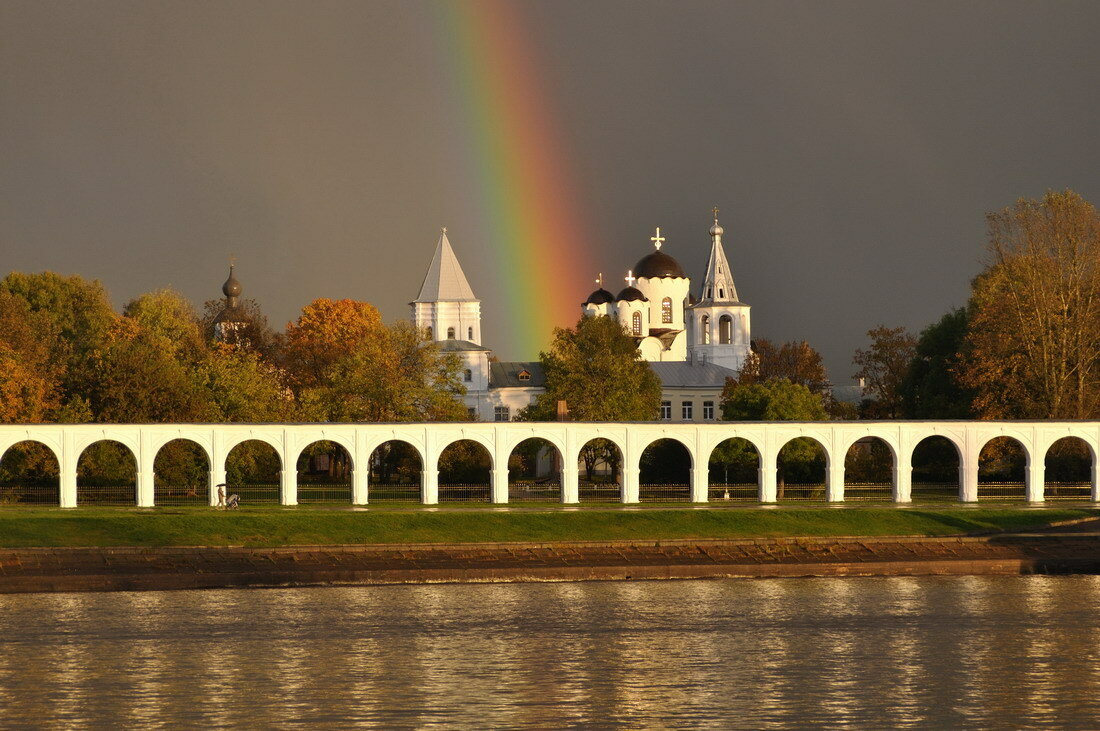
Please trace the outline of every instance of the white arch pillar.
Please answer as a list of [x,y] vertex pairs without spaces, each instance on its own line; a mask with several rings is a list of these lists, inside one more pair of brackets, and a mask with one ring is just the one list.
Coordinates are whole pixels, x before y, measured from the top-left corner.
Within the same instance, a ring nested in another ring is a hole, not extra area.
[[1091,500],[1094,502],[1100,502],[1100,466],[1096,457],[1093,457],[1091,495]]
[[624,464],[622,468],[623,477],[621,491],[621,502],[625,504],[637,504],[640,500],[640,468],[636,466],[630,468]]
[[66,430],[62,435],[62,445],[59,457],[59,503],[61,508],[74,508],[78,506],[77,473],[77,464],[79,457],[79,453],[75,447],[75,436],[72,430]]
[[911,453],[904,458],[899,455],[895,457],[893,473],[893,493],[894,501],[898,503],[910,503],[912,500],[912,467],[911,463],[912,457]]
[[960,458],[960,500],[964,502],[978,502],[978,476],[979,460],[977,454],[968,449],[963,452]]
[[509,471],[507,465],[507,460],[504,460],[504,467],[499,466],[501,461],[495,462],[496,466],[491,470],[491,501],[495,504],[505,504],[508,502],[509,490]]
[[369,466],[360,467],[357,459],[353,464],[351,473],[352,493],[352,505],[367,505],[369,501],[369,488],[368,484],[369,474]]
[[134,454],[136,471],[136,503],[138,507],[153,507],[155,502],[155,491],[154,462],[156,451],[151,449],[146,431],[142,430],[138,434],[138,447]]
[[693,464],[695,464],[691,471],[691,499],[693,503],[703,503],[708,502],[709,496],[709,461],[701,467],[698,464],[698,458],[693,455]]
[[1028,451],[1027,458],[1027,463],[1025,467],[1025,488],[1026,500],[1030,503],[1041,503],[1045,501],[1045,488],[1044,461],[1041,459],[1035,459]]
[[575,461],[571,464],[566,460],[562,466],[561,475],[562,484],[561,487],[561,499],[564,504],[574,504],[579,503],[579,469]]
[[827,473],[826,494],[826,500],[829,502],[843,502],[844,498],[844,470],[845,456],[836,457],[826,448]]
[[297,485],[297,475],[296,464],[289,470],[285,464],[283,468],[280,472],[280,503],[285,506],[294,506],[298,504]]
[[759,499],[760,503],[772,504],[777,502],[777,483],[778,473],[777,454],[771,448],[763,447],[760,452],[759,458],[758,481]]

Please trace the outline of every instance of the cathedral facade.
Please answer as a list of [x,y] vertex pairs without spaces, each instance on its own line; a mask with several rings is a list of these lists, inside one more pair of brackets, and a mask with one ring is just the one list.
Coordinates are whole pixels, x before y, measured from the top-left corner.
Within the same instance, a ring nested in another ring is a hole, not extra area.
[[[666,240],[658,228],[651,240],[656,250],[646,255],[625,276],[627,286],[616,295],[604,288],[601,275],[599,286],[582,305],[583,315],[615,317],[636,340],[640,355],[650,363],[663,385],[660,419],[676,421],[708,421],[718,418],[720,396],[727,378],[736,376],[750,351],[749,306],[739,300],[722,242],[723,229],[718,222],[715,208],[706,273],[697,298],[692,291],[691,281],[678,261],[662,249]],[[465,401],[472,419],[510,421],[543,390],[544,377],[540,362],[501,362],[491,359],[492,351],[481,342],[480,303],[472,290],[443,228],[417,298],[410,303],[415,324],[429,333],[444,351],[456,353],[463,361],[463,379],[467,392]]]

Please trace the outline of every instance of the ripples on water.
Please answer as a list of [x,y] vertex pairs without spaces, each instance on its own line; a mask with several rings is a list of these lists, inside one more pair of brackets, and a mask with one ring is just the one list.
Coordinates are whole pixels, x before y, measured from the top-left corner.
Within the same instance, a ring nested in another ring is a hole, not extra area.
[[1099,577],[962,577],[467,585],[0,596],[0,725],[189,726],[288,726],[310,723],[404,727],[625,726],[787,728],[814,725],[873,727],[959,727],[1095,726],[1100,716]]

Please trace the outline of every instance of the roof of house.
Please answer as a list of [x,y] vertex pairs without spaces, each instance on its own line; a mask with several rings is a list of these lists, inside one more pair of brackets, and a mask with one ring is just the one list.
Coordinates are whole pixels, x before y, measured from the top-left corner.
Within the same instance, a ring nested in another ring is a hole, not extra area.
[[[525,388],[545,386],[545,373],[540,362],[490,362],[490,388],[524,387]],[[530,374],[530,380],[520,380],[520,374],[525,371]]]
[[686,361],[675,361],[673,362],[651,362],[650,365],[661,381],[664,388],[723,388],[727,378],[738,376],[736,371],[710,363],[693,363]]
[[440,350],[444,352],[461,352],[480,351],[478,352],[490,351],[491,349],[466,340],[446,339],[447,340],[437,341]]

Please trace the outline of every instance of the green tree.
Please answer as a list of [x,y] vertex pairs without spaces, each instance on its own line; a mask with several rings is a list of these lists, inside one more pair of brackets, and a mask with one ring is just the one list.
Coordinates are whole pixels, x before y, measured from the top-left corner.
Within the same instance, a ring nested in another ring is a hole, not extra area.
[[961,355],[965,347],[968,328],[968,314],[965,308],[958,308],[947,313],[938,321],[922,331],[916,345],[915,353],[899,389],[903,417],[918,419],[965,419],[972,417],[971,404],[975,394],[959,382],[958,371]]
[[902,327],[891,328],[881,325],[867,332],[872,344],[866,349],[857,349],[852,362],[859,368],[853,377],[862,381],[865,390],[872,398],[864,402],[861,410],[864,418],[881,419],[896,419],[902,415],[902,384],[907,375],[909,366],[915,355],[916,339]]
[[556,328],[550,350],[539,354],[546,377],[545,391],[520,415],[524,420],[552,421],[556,419],[558,401],[567,401],[570,419],[580,421],[643,421],[656,419],[659,413],[662,389],[660,380],[647,362],[641,359],[634,340],[615,319],[607,317],[582,317],[574,328]]
[[[760,383],[739,384],[731,379],[724,390],[721,404],[723,419],[729,421],[825,421],[828,417],[822,395],[811,390],[803,384],[795,384],[786,379],[777,379]],[[797,438],[786,445],[779,457],[780,477],[777,494],[782,497],[787,476],[798,478],[820,469],[821,449],[811,438]],[[715,457],[716,462],[742,466],[756,456],[746,444],[734,442],[722,445],[723,452]]]
[[60,380],[64,366],[54,358],[60,349],[56,327],[52,321],[40,313],[33,313],[24,299],[0,290],[0,423],[32,423],[45,421],[55,412],[60,403]]

